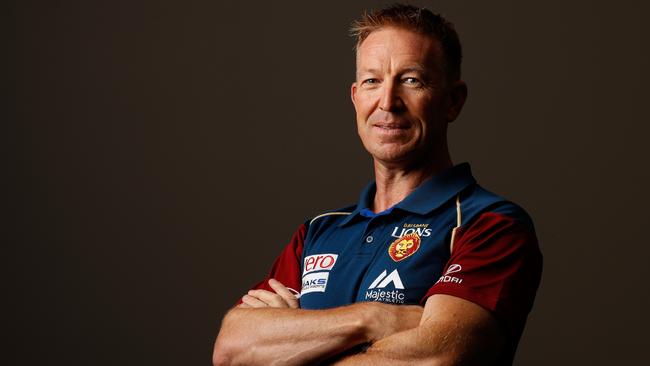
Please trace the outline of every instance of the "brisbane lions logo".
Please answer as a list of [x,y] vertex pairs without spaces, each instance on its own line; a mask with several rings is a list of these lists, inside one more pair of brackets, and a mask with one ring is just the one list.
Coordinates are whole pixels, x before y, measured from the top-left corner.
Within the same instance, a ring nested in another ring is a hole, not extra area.
[[401,237],[392,242],[388,249],[389,255],[393,261],[398,262],[402,260],[407,258],[413,254],[419,249],[420,245],[420,236],[416,233],[411,233],[413,234],[408,234]]

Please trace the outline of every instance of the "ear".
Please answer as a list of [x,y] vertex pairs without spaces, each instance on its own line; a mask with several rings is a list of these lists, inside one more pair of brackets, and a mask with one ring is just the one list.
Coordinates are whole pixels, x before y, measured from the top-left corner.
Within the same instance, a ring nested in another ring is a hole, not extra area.
[[447,109],[446,118],[448,123],[453,122],[457,118],[461,111],[467,98],[468,92],[467,86],[465,82],[461,80],[458,80],[451,85],[448,96],[448,100],[449,104]]
[[356,110],[356,101],[357,83],[355,82],[354,81],[351,85],[351,87],[350,94],[352,102]]

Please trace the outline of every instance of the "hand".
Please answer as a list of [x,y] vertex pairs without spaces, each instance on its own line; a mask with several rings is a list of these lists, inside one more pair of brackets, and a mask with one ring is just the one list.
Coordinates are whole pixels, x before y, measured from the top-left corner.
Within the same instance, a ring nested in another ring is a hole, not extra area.
[[299,305],[297,297],[290,290],[277,280],[273,279],[269,279],[268,283],[275,292],[276,293],[265,290],[250,290],[246,296],[245,294],[242,298],[243,303],[238,306],[242,308],[259,308],[263,307],[284,308],[291,308],[298,309]]

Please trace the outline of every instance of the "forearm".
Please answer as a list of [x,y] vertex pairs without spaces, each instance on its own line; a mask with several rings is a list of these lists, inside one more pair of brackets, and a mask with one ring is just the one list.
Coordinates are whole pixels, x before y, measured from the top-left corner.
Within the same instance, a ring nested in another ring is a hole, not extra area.
[[433,334],[423,327],[418,327],[413,329],[394,334],[376,342],[363,353],[351,356],[341,360],[334,365],[339,366],[352,366],[365,365],[380,366],[389,365],[393,366],[426,365],[431,366],[442,365],[446,365],[445,360],[444,343],[446,337],[440,334]]
[[359,344],[369,341],[371,337],[370,317],[368,315],[374,312],[372,304],[361,303],[344,307],[325,310],[282,309],[276,308],[247,309],[239,308],[232,309],[225,317],[215,345],[214,360],[215,365],[269,365],[275,363],[285,365],[299,365],[324,359]]
[[395,333],[376,342],[365,352],[341,360],[336,365],[341,366],[370,365],[374,366],[391,365],[491,365],[503,349],[505,339],[502,330],[492,315],[479,306],[459,298],[443,295],[435,295],[428,299],[420,324],[414,328]]

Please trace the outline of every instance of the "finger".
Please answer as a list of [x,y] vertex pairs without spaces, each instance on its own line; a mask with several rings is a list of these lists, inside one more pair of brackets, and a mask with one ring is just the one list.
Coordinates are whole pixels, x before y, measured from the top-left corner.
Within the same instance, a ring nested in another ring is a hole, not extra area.
[[245,303],[240,303],[242,304],[239,304],[235,307],[240,308],[251,308],[251,306]]
[[274,279],[269,279],[268,283],[273,290],[284,299],[291,308],[298,308],[299,304],[298,300],[295,294],[293,293],[286,287],[280,282]]
[[253,296],[248,295],[244,295],[242,298],[243,303],[244,303],[254,308],[268,307],[268,304],[264,302]]
[[290,305],[279,295],[275,293],[266,290],[262,290],[258,289],[259,290],[249,290],[248,295],[252,296],[272,307],[281,308],[286,308]]

